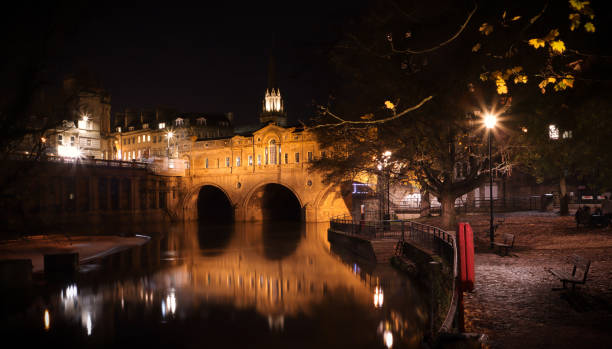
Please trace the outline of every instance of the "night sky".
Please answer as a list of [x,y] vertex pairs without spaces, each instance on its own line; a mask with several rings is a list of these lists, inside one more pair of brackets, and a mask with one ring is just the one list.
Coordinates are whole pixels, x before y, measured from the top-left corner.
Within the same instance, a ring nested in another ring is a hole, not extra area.
[[[276,79],[283,95],[290,120],[307,119],[311,113],[312,100],[325,102],[328,95],[328,74],[326,49],[338,38],[344,20],[359,10],[354,3],[348,7],[342,2],[273,2],[253,2],[247,6],[237,2],[209,5],[191,6],[160,7],[154,2],[139,4],[119,5],[106,2],[81,5],[68,16],[75,19],[52,56],[58,76],[84,70],[91,72],[112,95],[112,114],[125,108],[151,109],[158,105],[173,107],[185,112],[234,112],[237,125],[257,123],[264,92],[267,85],[267,74],[270,52],[274,52],[276,63]],[[31,8],[21,10],[27,13]]]

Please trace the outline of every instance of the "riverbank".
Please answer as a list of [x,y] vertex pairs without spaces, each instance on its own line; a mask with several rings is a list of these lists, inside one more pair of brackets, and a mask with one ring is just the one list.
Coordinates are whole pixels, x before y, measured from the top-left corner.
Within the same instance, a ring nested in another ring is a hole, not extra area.
[[[476,252],[475,260],[476,282],[474,292],[466,294],[465,300],[466,316],[466,331],[487,334],[492,348],[577,348],[608,348],[612,342],[612,229],[602,229],[576,228],[573,217],[561,217],[543,213],[526,212],[507,214],[496,234],[510,233],[515,234],[515,248],[506,258],[490,251],[487,231],[489,222],[488,215],[461,216],[459,221],[470,223],[474,229]],[[560,287],[561,283],[544,268],[571,269],[567,258],[573,254],[578,254],[592,261],[587,283],[574,293],[553,291],[552,287]],[[439,217],[418,220],[433,225],[439,224]]]
[[31,259],[33,267],[33,272],[40,272],[44,271],[44,255],[47,254],[77,252],[79,255],[79,263],[85,263],[127,249],[145,244],[150,239],[145,236],[124,237],[109,235],[69,235],[51,234],[49,235],[42,235],[30,236],[17,239],[0,241],[0,260],[11,259]]

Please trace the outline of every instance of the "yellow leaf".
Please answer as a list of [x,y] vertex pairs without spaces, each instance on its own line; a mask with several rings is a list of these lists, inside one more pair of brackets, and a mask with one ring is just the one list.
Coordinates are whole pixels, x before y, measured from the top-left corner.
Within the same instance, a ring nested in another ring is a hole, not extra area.
[[485,22],[480,26],[479,31],[483,33],[485,35],[489,35],[493,30],[493,26]]
[[387,100],[387,101],[384,102],[384,103],[386,107],[387,108],[392,110],[395,109],[395,105],[391,102]]
[[544,95],[545,92],[545,88],[547,85],[549,81],[547,80],[542,80],[539,84],[538,86],[541,90]]
[[481,44],[479,43],[478,43],[472,47],[472,52],[476,52],[481,48]]
[[571,7],[578,11],[582,10],[582,9],[591,2],[588,1],[570,0],[569,1]]
[[568,74],[563,79],[564,85],[565,83],[568,87],[573,88],[573,85],[575,80],[573,76]]
[[571,31],[573,31],[580,26],[580,14],[578,13],[573,13],[569,15],[569,19],[571,23],[570,28]]
[[371,113],[367,113],[369,114],[362,115],[360,118],[364,120],[368,120],[372,119],[374,115]]
[[481,74],[480,75],[480,80],[482,81],[486,81],[488,78],[488,73],[483,73]]
[[492,78],[497,80],[502,79],[502,75],[501,71],[495,71],[491,73],[491,76]]
[[592,22],[587,22],[584,26],[584,27],[587,32],[591,32],[591,33],[595,32],[595,27]]
[[502,19],[505,19],[506,17],[506,11],[504,11],[502,17]]
[[553,51],[554,52],[560,54],[564,52],[565,51],[565,47],[564,42],[560,40],[558,40],[550,42],[550,45]]
[[544,47],[545,45],[545,41],[541,39],[537,38],[533,38],[535,39],[531,39],[528,41],[529,45],[533,46],[536,50],[537,49],[540,47]]
[[504,80],[502,79],[498,79],[496,80],[497,92],[499,94],[507,94],[508,92],[507,86]]
[[526,75],[522,74],[518,74],[520,75],[515,76],[514,81],[515,84],[522,83],[524,84],[527,83],[528,79]]
[[553,40],[558,36],[559,36],[559,32],[558,29],[553,29],[543,38],[542,39],[547,42]]
[[516,16],[512,18],[512,21],[515,21],[520,19],[522,17],[520,16]]
[[556,78],[552,77],[548,77],[547,80],[548,83],[554,83],[556,80]]
[[521,66],[516,66],[512,68],[512,72],[514,73],[518,73],[522,71],[523,69],[523,67]]

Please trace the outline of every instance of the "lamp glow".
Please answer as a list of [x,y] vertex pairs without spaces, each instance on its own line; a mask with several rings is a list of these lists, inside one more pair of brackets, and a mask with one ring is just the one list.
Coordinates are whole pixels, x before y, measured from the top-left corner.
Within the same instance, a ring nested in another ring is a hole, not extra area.
[[484,119],[484,121],[486,128],[491,129],[495,127],[496,125],[497,119],[496,115],[495,115],[491,113],[486,113]]

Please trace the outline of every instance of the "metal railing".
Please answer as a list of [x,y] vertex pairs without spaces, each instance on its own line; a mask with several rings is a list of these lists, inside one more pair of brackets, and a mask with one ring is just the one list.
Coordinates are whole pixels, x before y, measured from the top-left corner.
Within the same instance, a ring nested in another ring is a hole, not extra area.
[[456,320],[459,302],[457,289],[458,267],[458,254],[456,240],[455,236],[437,227],[408,220],[366,221],[361,221],[355,222],[351,216],[345,215],[332,218],[330,221],[330,230],[331,230],[367,239],[396,238],[399,242],[406,243],[410,242],[420,247],[425,248],[438,255],[448,266],[449,276],[452,280],[452,297],[448,311],[437,333],[446,332],[451,332]]
[[400,241],[405,241],[409,240],[414,242],[418,245],[428,249],[442,257],[450,266],[454,263],[453,259],[455,240],[453,235],[437,227],[432,226],[408,220],[355,221],[348,215],[332,218],[330,221],[330,229],[342,232],[346,234],[357,236],[367,239],[396,239]]
[[27,155],[19,154],[9,154],[8,160],[29,161],[50,162],[57,163],[74,164],[90,166],[103,167],[126,168],[148,169],[149,164],[145,162],[131,161],[111,160],[97,159],[73,157],[67,157],[46,155],[35,160]]

